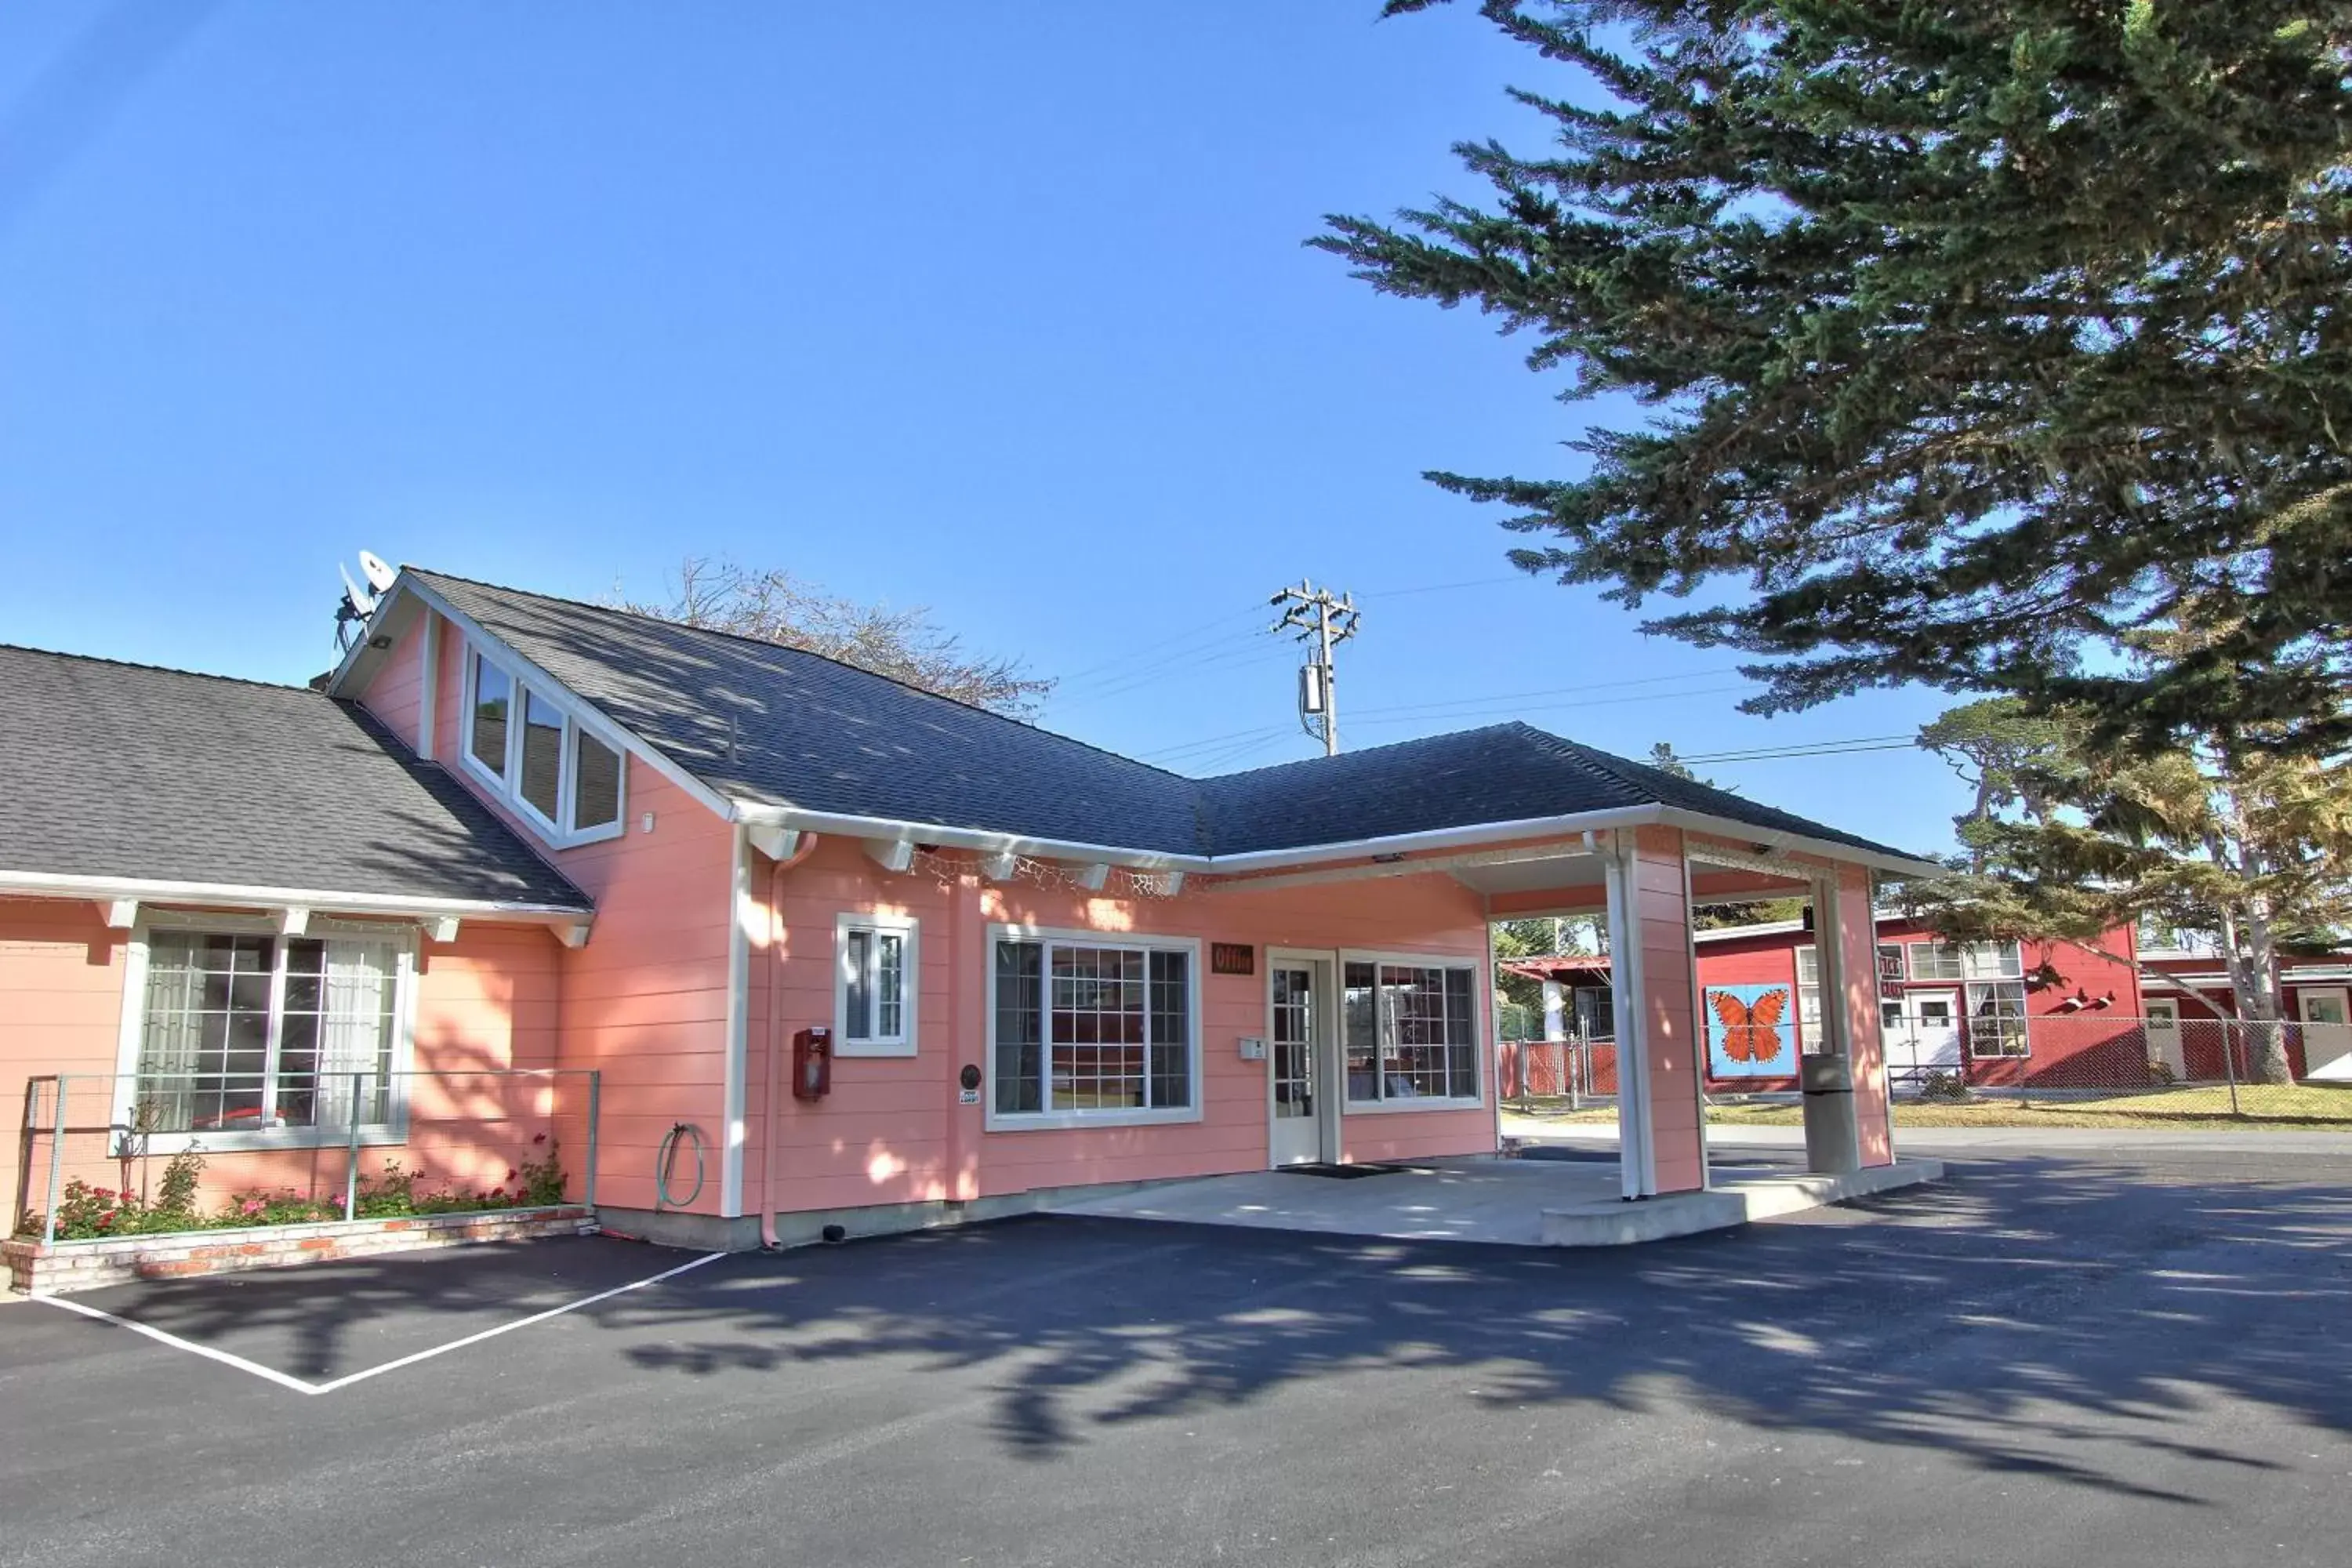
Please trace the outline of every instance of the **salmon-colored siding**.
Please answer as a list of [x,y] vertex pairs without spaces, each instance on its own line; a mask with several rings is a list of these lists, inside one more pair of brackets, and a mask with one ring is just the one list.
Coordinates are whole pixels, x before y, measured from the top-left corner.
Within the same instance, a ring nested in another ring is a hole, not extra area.
[[[1002,1195],[1048,1187],[1254,1170],[1267,1164],[1267,1063],[1240,1058],[1238,1040],[1266,1035],[1266,946],[1427,954],[1477,963],[1481,1043],[1486,1030],[1485,918],[1479,899],[1448,878],[1422,876],[1247,893],[1189,891],[1174,899],[1118,899],[1028,880],[989,885],[964,856],[927,857],[907,874],[885,873],[853,840],[829,839],[782,878],[780,934],[763,955],[777,975],[781,1044],[797,1028],[834,1023],[835,916],[845,911],[906,915],[919,921],[919,1048],[913,1058],[837,1058],[830,1096],[815,1103],[778,1097],[779,1208],[798,1209]],[[964,1064],[986,1067],[991,924],[1201,941],[1201,1120],[1140,1127],[986,1130],[986,1107],[959,1105],[956,1077]],[[1476,1110],[1358,1112],[1341,1116],[1343,1158],[1393,1160],[1494,1149],[1490,1083]],[[754,1013],[751,1100],[756,1126],[764,1115],[768,1022],[763,1006]],[[1250,943],[1255,956],[1252,975],[1206,973],[1209,942]],[[757,1194],[765,1138],[755,1130],[747,1163],[746,1193]],[[767,899],[769,861],[761,860],[754,892]]]
[[[569,849],[552,849],[462,758],[465,638],[460,627],[436,616],[415,623],[437,628],[435,752],[448,771],[591,897],[597,913],[587,943],[567,951],[541,935],[555,955],[558,1003],[552,1042],[554,1066],[599,1069],[603,1076],[598,1200],[622,1207],[652,1208],[657,1204],[656,1169],[664,1139],[680,1122],[698,1129],[706,1142],[706,1178],[689,1210],[720,1214],[729,1131],[723,1109],[728,1064],[730,891],[735,831],[704,803],[633,754],[625,764],[623,832],[617,837]],[[391,679],[387,700],[396,708],[404,694],[397,674],[409,646],[423,639],[414,631],[392,653],[363,699],[376,711],[378,684]],[[677,1165],[674,1195],[684,1196],[691,1184],[691,1152]]]
[[[362,704],[407,746],[421,751],[421,723],[425,639],[421,629],[439,618],[427,612],[420,614],[409,635],[399,637],[370,683]],[[444,703],[444,712],[454,705]]]
[[1700,1123],[1699,1076],[1704,1065],[1704,1043],[1697,1027],[1688,931],[1689,904],[1685,877],[1684,835],[1669,828],[1638,829],[1631,862],[1630,906],[1639,931],[1642,994],[1635,1000],[1644,1029],[1652,1160],[1656,1192],[1691,1191],[1705,1186],[1705,1160]]
[[[545,1151],[539,1133],[560,1141],[575,1184],[584,1154],[584,1107],[570,1090],[545,1080],[512,1081],[489,1076],[512,1067],[551,1066],[556,1039],[556,945],[541,929],[467,924],[451,945],[423,942],[413,976],[415,1032],[409,1069],[443,1077],[409,1079],[408,1136],[400,1143],[370,1142],[362,1152],[361,1173],[373,1177],[393,1158],[433,1184],[499,1185],[522,1159]],[[10,1098],[7,1175],[15,1214],[45,1205],[51,1135],[26,1136],[22,1097],[27,1079],[55,1074],[92,1075],[68,1087],[64,1177],[115,1187],[138,1174],[111,1155],[110,1126],[119,1119],[110,1077],[119,1071],[131,933],[108,930],[89,902],[0,899],[0,1067]],[[205,1149],[203,1189],[208,1204],[253,1187],[341,1197],[347,1173],[348,1148],[339,1145],[303,1150]]]
[[[104,926],[93,904],[76,901],[0,899],[0,1083],[5,1089],[6,1139],[9,1219],[46,1200],[39,1184],[47,1173],[28,1168],[24,1097],[27,1078],[49,1073],[113,1073],[118,1055],[126,943]],[[46,1149],[48,1139],[37,1140],[36,1153]]]

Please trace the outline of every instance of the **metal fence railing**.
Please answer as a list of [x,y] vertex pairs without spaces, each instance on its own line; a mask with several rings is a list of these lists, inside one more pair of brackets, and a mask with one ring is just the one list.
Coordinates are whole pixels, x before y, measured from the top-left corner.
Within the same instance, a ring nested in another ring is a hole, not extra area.
[[1572,1037],[1560,1040],[1503,1040],[1497,1051],[1498,1092],[1504,1100],[1568,1100],[1573,1105],[1613,1099],[1617,1092],[1616,1048],[1612,1039]]
[[[2352,1124],[2352,1027],[2327,1024],[2130,1016],[2087,1010],[2073,1014],[1887,1021],[1879,1037],[1890,1088],[1902,1102],[2006,1101],[2112,1116],[2171,1121],[2226,1117]],[[1497,1090],[1505,1101],[1583,1104],[1612,1100],[1617,1093],[1615,1046],[1605,1039],[1506,1039],[1496,1049]],[[1708,1097],[1794,1101],[1794,1080],[1708,1080]]]
[[15,1208],[16,1233],[52,1242],[289,1223],[594,1203],[601,1076],[594,1069],[320,1072],[298,1080],[251,1073],[50,1074],[26,1080]]

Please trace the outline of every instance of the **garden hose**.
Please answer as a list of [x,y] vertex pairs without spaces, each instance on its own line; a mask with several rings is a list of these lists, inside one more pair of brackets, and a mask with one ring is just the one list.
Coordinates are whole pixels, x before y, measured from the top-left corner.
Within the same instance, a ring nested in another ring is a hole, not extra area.
[[[683,1122],[674,1124],[663,1140],[657,1152],[656,1191],[656,1213],[666,1205],[674,1209],[686,1207],[694,1202],[702,1189],[705,1178],[705,1145],[703,1136],[693,1125]],[[670,1184],[682,1137],[690,1141],[694,1162],[693,1186],[682,1198],[672,1194]]]

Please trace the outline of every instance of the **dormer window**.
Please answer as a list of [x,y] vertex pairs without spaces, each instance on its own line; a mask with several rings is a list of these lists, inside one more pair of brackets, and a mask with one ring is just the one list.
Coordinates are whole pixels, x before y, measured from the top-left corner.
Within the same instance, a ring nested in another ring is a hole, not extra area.
[[508,772],[509,729],[514,682],[505,671],[476,652],[469,659],[471,694],[467,705],[469,722],[467,744],[467,754],[504,784]]
[[620,834],[625,770],[622,747],[589,727],[566,706],[554,689],[511,669],[480,648],[472,648],[467,659],[465,757],[479,777],[551,844],[562,848]]

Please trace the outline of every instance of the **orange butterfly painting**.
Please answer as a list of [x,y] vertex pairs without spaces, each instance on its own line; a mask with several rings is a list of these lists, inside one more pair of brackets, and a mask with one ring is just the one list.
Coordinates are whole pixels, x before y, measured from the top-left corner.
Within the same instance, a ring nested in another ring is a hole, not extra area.
[[[1785,1043],[1779,1026],[1787,1012],[1790,994],[1786,987],[1708,988],[1706,997],[1716,1020],[1713,1041],[1718,1071],[1728,1065],[1732,1071],[1752,1073],[1781,1058]],[[1738,992],[1748,991],[1761,993],[1744,998]]]

